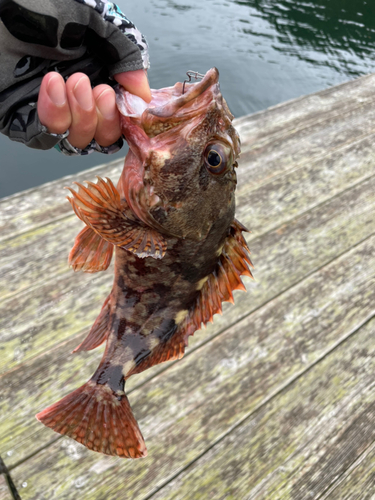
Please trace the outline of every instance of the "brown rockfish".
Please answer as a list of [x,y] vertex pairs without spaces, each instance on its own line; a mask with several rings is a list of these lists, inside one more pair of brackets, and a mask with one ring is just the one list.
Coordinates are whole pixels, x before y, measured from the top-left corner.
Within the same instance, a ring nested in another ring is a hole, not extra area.
[[92,450],[111,455],[134,458],[147,456],[146,446],[124,391],[126,379],[156,364],[182,357],[190,335],[213,318],[221,309],[223,301],[233,301],[232,290],[244,288],[240,275],[251,276],[248,249],[241,232],[246,229],[234,219],[237,158],[240,152],[239,136],[232,125],[233,116],[220,92],[217,69],[213,68],[198,82],[153,91],[150,105],[120,88],[117,92],[117,103],[121,113],[122,130],[130,146],[117,189],[109,179],[83,185],[77,183],[78,191],[71,190],[72,196],[68,198],[76,214],[86,225],[77,237],[69,260],[74,269],[89,272],[101,271],[108,267],[115,248],[114,285],[87,337],[74,351],[94,349],[106,341],[106,347],[101,363],[93,376],[87,383],[37,415],[39,420],[57,432],[69,436]]

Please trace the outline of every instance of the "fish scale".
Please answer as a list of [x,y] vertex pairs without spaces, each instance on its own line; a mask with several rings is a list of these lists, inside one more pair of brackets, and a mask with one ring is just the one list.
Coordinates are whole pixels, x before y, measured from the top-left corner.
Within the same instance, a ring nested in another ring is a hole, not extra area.
[[184,85],[180,82],[172,87],[152,91],[152,99],[149,105],[121,88],[117,89],[117,104],[121,114],[122,130],[129,144],[129,150],[117,188],[110,179],[98,178],[97,183],[77,184],[78,190],[69,189],[72,195],[68,198],[76,214],[86,225],[76,239],[68,260],[75,271],[98,272],[107,269],[115,254],[115,273],[113,287],[87,337],[73,352],[93,349],[106,342],[105,352],[97,370],[88,382],[38,414],[37,419],[58,433],[69,436],[94,451],[129,458],[139,458],[147,455],[146,445],[125,393],[125,382],[131,376],[162,362],[182,358],[191,335],[221,312],[223,300],[233,302],[233,289],[245,290],[240,275],[251,276],[249,250],[242,234],[247,229],[234,218],[237,161],[240,151],[239,137],[232,125],[232,116],[220,92],[217,68],[210,69],[199,83]]

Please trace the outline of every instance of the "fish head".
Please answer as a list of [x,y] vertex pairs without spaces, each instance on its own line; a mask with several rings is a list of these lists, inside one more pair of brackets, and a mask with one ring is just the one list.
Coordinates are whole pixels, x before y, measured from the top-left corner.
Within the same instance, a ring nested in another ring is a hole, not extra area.
[[170,235],[199,241],[205,238],[213,225],[218,219],[232,221],[234,216],[237,158],[240,152],[239,137],[232,124],[233,117],[220,91],[218,70],[212,67],[200,82],[188,84],[177,83],[172,87],[152,91],[152,101],[148,104],[121,88],[117,90],[117,103],[122,116],[122,129],[130,147],[120,182],[125,197],[134,213],[146,223]]

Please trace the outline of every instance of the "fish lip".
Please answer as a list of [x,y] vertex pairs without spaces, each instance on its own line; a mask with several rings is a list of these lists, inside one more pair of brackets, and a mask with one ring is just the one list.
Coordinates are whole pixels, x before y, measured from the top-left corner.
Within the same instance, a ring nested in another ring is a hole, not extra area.
[[215,94],[220,94],[219,79],[219,73],[218,68],[214,67],[207,71],[203,79],[197,83],[189,84],[184,94],[182,94],[183,83],[179,82],[177,85],[179,86],[179,93],[180,95],[171,102],[155,107],[148,107],[144,112],[165,120],[173,117],[177,112],[181,108],[192,101],[200,97],[205,91],[214,86],[218,87],[212,92]]
[[[191,84],[183,94],[182,94],[183,86],[181,89],[181,95],[186,95],[194,91],[195,97],[197,97],[203,93],[204,91],[213,86],[219,84],[219,71],[215,66],[207,71],[203,78],[199,82]],[[219,93],[219,88],[217,90]]]
[[218,87],[212,91],[215,96],[220,94],[219,81],[219,72],[217,68],[213,67],[207,71],[204,77],[198,82],[185,85],[186,91],[182,95],[183,83],[179,82],[173,87],[174,91],[174,99],[157,105],[152,105],[152,99],[150,105],[146,103],[143,99],[137,96],[131,95],[131,103],[125,104],[123,94],[124,88],[119,84],[115,88],[117,106],[121,114],[137,120],[141,120],[144,113],[153,115],[158,118],[169,119],[183,106],[197,98],[208,89],[216,85]]

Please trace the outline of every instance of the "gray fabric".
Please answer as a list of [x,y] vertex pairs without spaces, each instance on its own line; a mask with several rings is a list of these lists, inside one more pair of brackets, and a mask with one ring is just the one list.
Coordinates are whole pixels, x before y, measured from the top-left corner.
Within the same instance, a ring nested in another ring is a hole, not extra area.
[[66,137],[48,133],[40,123],[35,109],[42,77],[50,71],[58,71],[66,78],[75,72],[79,71],[87,74],[94,86],[99,83],[116,84],[111,78],[116,73],[140,69],[148,66],[147,44],[143,36],[115,5],[107,1],[89,0],[0,0],[0,62],[2,70],[0,74],[0,131],[11,139],[38,149],[47,149],[53,147]]

